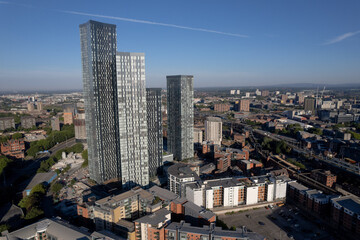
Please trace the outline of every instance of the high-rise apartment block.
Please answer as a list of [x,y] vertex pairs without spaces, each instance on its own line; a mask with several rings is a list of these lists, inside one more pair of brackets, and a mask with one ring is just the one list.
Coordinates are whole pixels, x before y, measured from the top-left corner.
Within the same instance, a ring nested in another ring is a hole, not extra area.
[[193,76],[187,75],[178,75],[174,76],[167,76],[167,100],[168,122],[168,150],[175,155],[173,156],[179,160],[191,158],[194,156],[194,148],[193,139],[194,135],[193,126],[194,122],[193,103]]
[[86,116],[85,120],[86,124],[90,177],[99,183],[113,179],[121,180],[120,151],[119,130],[118,99],[116,69],[116,25],[108,24],[92,21],[87,22],[87,23],[80,25],[81,50],[82,62],[84,94],[85,112]]
[[87,137],[89,152],[89,162],[90,176],[98,182],[104,182],[110,180],[120,180],[125,189],[136,185],[147,186],[149,182],[147,112],[145,82],[145,57],[143,53],[116,52],[116,26],[93,21],[80,25],[84,91]]
[[86,142],[86,132],[85,117],[85,113],[83,112],[79,112],[75,115],[74,120],[74,125],[75,137],[76,141],[82,142]]
[[203,140],[203,131],[201,129],[195,128],[194,129],[194,143],[197,143],[202,144]]
[[33,112],[35,108],[34,105],[34,103],[33,102],[29,102],[28,104],[27,102],[27,108],[28,112]]
[[216,117],[207,117],[205,121],[205,140],[215,142],[213,143],[221,146],[222,136],[222,122],[220,118]]
[[315,102],[316,104],[315,98],[305,98],[304,101],[304,110],[307,112],[311,112],[313,115],[315,112]]
[[37,102],[37,109],[38,111],[42,111],[43,110],[43,106],[42,102]]
[[163,154],[163,137],[162,120],[161,105],[162,107],[161,98],[161,88],[147,88],[146,91],[147,113],[148,138],[148,144],[149,166],[149,174],[151,178],[157,175],[158,169],[162,166],[163,162],[162,158]]
[[21,117],[21,127],[25,128],[23,129],[28,129],[33,127],[36,126],[36,121],[35,117],[29,116],[23,116],[25,117]]
[[138,184],[146,187],[149,183],[149,169],[148,146],[147,113],[145,78],[145,57],[143,53],[118,52],[116,56],[117,72],[118,111],[119,115],[120,147],[121,151],[120,155],[121,177],[123,184],[126,188],[134,186]]
[[239,107],[238,108],[239,111],[244,112],[249,112],[250,110],[250,100],[248,99],[241,99],[238,104]]
[[0,130],[4,130],[12,128],[16,129],[15,128],[15,122],[13,117],[6,117],[4,118],[0,118]]
[[54,117],[51,118],[51,126],[53,131],[60,131],[60,124],[59,117],[54,116]]

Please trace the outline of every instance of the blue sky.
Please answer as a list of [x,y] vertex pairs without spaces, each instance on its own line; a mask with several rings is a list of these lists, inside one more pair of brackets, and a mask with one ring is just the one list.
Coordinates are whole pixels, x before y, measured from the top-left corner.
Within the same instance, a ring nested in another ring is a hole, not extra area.
[[[264,1],[248,0],[207,0],[159,1],[139,0],[126,1],[114,0],[92,1],[87,0],[65,1],[45,0],[41,1],[17,0],[0,0],[0,90],[61,90],[82,88],[79,25],[91,19],[117,25],[118,51],[146,52],[146,81],[148,87],[166,87],[166,75],[179,74],[193,74],[195,87],[255,86],[288,83],[360,83],[360,0],[337,0],[283,0]],[[138,20],[148,21],[156,24],[149,24]]]

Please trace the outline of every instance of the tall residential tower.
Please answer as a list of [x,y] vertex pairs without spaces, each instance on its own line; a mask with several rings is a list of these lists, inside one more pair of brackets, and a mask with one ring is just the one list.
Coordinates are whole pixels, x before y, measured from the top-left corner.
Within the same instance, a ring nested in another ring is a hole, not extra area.
[[145,55],[141,53],[118,52],[116,56],[117,70],[118,100],[120,143],[121,155],[120,159],[121,173],[121,179],[125,188],[132,187],[136,185],[147,186],[149,182],[148,136],[147,125],[146,87],[145,86]]
[[163,153],[163,137],[162,120],[161,105],[162,107],[161,96],[161,88],[146,88],[147,114],[148,138],[149,165],[149,171],[150,177],[156,176],[160,167],[161,167],[163,163],[162,159]]
[[167,101],[168,123],[168,139],[167,143],[169,151],[174,154],[174,158],[182,160],[194,157],[194,145],[193,141],[194,135],[193,127],[194,123],[193,102],[193,76],[189,75],[178,75],[174,76],[167,76]]
[[102,23],[90,20],[89,22],[80,25],[81,54],[82,58],[83,81],[86,123],[89,165],[90,177],[99,183],[114,179],[120,179],[121,175],[120,171],[121,167],[119,161],[120,157],[119,126],[116,66],[116,25]]

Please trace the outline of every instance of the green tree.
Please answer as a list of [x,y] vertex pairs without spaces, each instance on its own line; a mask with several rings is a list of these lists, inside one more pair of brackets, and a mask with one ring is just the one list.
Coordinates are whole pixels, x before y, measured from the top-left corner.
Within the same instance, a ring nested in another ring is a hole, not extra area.
[[8,141],[9,139],[9,137],[7,136],[1,136],[0,139],[0,143],[4,143]]
[[10,228],[11,227],[7,224],[4,224],[0,225],[0,233],[6,230],[9,230]]
[[45,195],[46,191],[46,186],[45,188],[44,184],[40,183],[33,187],[30,193],[31,194],[37,193],[41,195]]
[[23,137],[23,134],[21,133],[16,133],[12,135],[12,139],[19,139]]
[[25,218],[26,219],[28,220],[36,218],[44,214],[44,211],[40,209],[40,208],[36,206],[37,207],[33,207],[26,213]]
[[57,193],[61,192],[60,191],[63,187],[63,185],[61,183],[58,182],[54,183],[51,187],[51,191],[57,194]]
[[40,200],[40,196],[38,194],[34,193],[35,194],[30,194],[29,196],[25,196],[19,203],[18,206],[22,208],[25,208],[27,211],[33,207],[39,205]]
[[84,163],[83,161],[82,166],[83,168],[88,166],[88,150],[84,150],[82,153],[82,158],[84,159]]
[[8,164],[12,162],[13,161],[5,156],[0,155],[0,176],[4,170],[8,165]]

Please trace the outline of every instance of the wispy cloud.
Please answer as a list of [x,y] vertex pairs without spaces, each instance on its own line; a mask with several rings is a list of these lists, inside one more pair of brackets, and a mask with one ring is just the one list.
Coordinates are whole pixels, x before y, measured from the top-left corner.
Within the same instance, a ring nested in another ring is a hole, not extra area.
[[9,2],[4,1],[0,1],[0,4],[9,4]]
[[103,15],[88,13],[73,11],[67,11],[59,10],[59,12],[60,12],[77,15],[88,16],[101,18],[117,20],[122,21],[138,23],[145,24],[162,26],[176,28],[188,30],[204,32],[218,34],[236,37],[245,38],[249,37],[248,35],[244,35],[240,34],[232,33],[225,32],[213,30],[201,28],[191,27],[172,24],[158,22],[143,20],[128,18],[119,17]]
[[340,42],[344,40],[360,33],[360,29],[359,31],[351,32],[346,33],[336,37],[323,43],[323,45],[328,45]]

